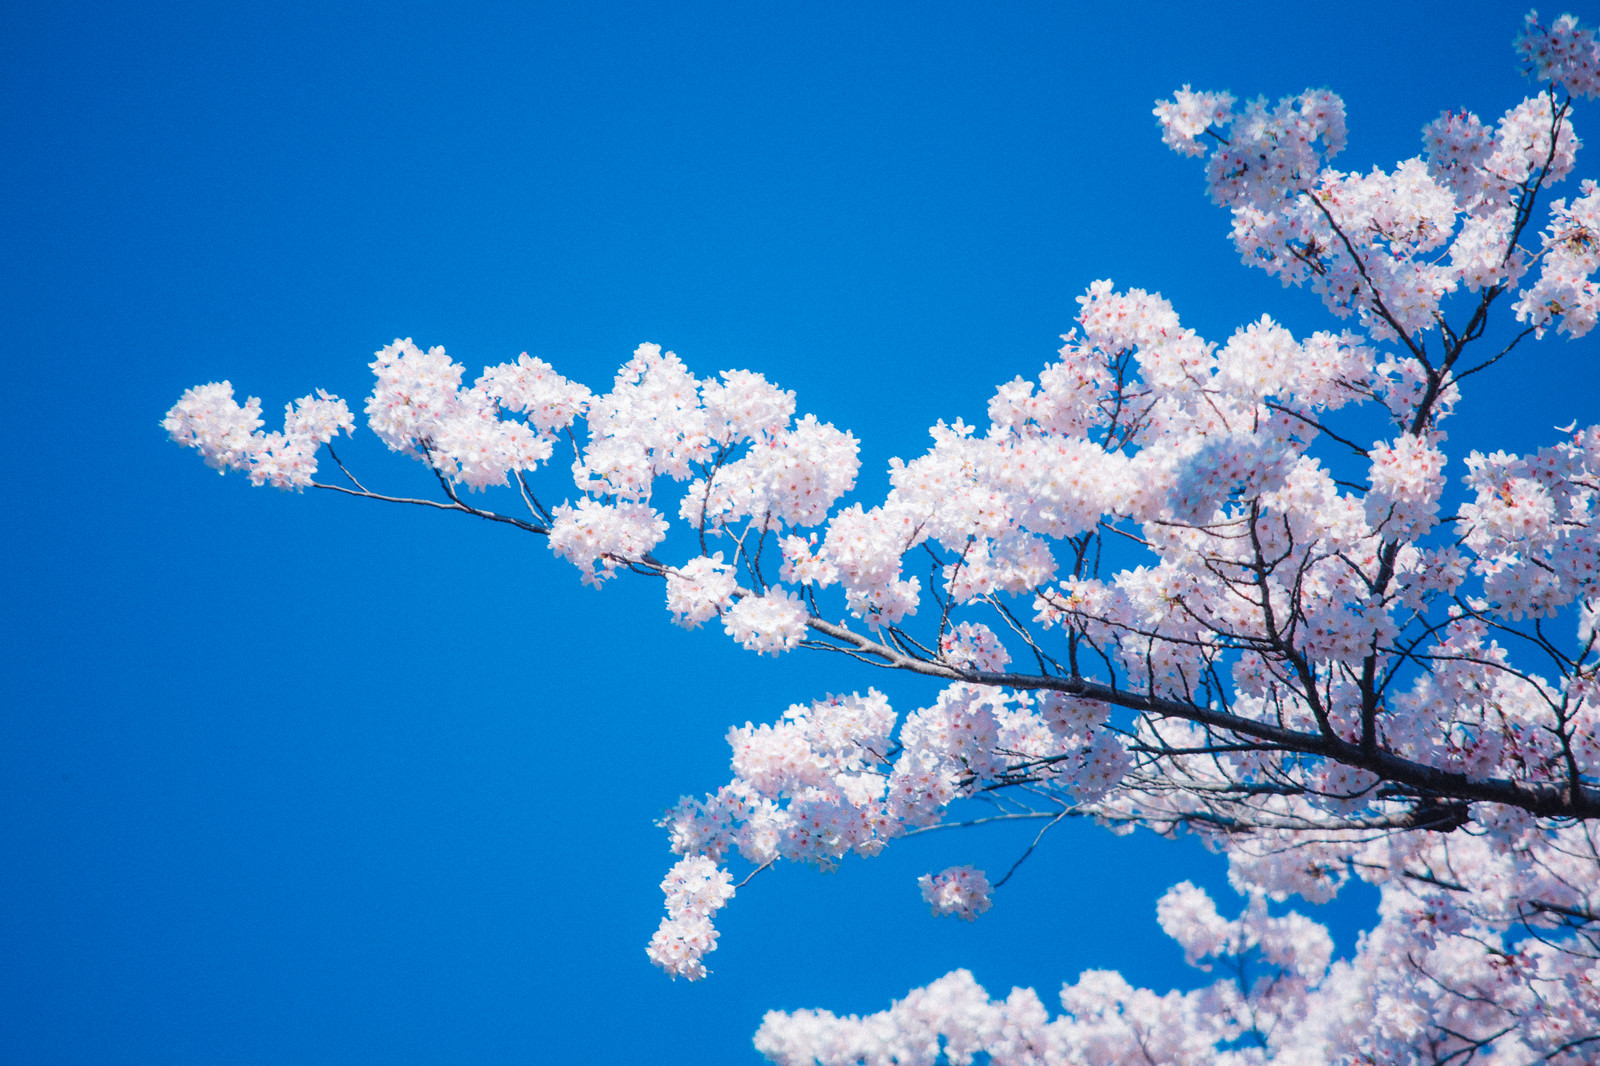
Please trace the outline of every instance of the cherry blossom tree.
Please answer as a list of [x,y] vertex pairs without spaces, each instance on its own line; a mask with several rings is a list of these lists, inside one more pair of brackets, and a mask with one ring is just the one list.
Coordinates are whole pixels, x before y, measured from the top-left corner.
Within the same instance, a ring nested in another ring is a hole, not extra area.
[[[440,495],[404,498],[371,490],[337,459],[334,439],[356,427],[346,402],[320,391],[288,406],[282,431],[264,432],[258,399],[238,404],[227,381],[188,390],[163,425],[214,467],[287,490],[313,489],[478,515],[540,536],[595,587],[625,572],[659,580],[674,623],[715,626],[758,654],[809,648],[930,679],[931,701],[901,718],[877,690],[829,696],[728,732],[733,778],[714,792],[682,799],[661,821],[680,860],[663,880],[666,915],[647,952],[668,974],[698,980],[718,936],[711,919],[748,877],[784,859],[829,867],[915,832],[990,819],[1092,818],[1113,829],[1197,834],[1225,857],[1245,905],[1235,918],[1187,881],[1161,898],[1158,921],[1195,965],[1226,974],[1192,992],[1157,994],[1096,970],[1063,987],[1055,1018],[1029,989],[996,1001],[959,970],[866,1019],[813,1011],[769,1014],[755,1043],[775,1063],[1110,1063],[1583,1063],[1600,1056],[1600,425],[1570,425],[1534,454],[1472,453],[1448,476],[1446,425],[1490,366],[1521,360],[1541,337],[1588,335],[1600,314],[1600,186],[1549,198],[1575,167],[1574,99],[1600,92],[1600,38],[1567,15],[1546,25],[1531,13],[1515,48],[1540,90],[1491,123],[1449,110],[1423,128],[1424,153],[1389,170],[1334,170],[1346,138],[1341,99],[1320,90],[1270,103],[1184,88],[1154,109],[1167,145],[1199,158],[1244,262],[1320,295],[1335,329],[1300,337],[1265,316],[1219,344],[1201,339],[1158,294],[1092,283],[1055,363],[996,389],[986,429],[939,422],[926,454],[894,463],[882,502],[852,502],[859,448],[850,433],[796,412],[795,397],[750,370],[697,378],[673,353],[642,344],[601,393],[524,354],[473,381],[444,351],[399,340],[377,352],[367,424],[384,443],[430,468]],[[1354,877],[1380,889],[1378,919],[1350,957],[1335,959],[1329,933],[1286,901],[1326,902]],[[1004,879],[961,864],[920,880],[933,913],[976,919]],[[562,451],[573,485],[539,476]],[[515,505],[496,510],[473,492],[503,490]],[[322,454],[341,479],[317,481]]]

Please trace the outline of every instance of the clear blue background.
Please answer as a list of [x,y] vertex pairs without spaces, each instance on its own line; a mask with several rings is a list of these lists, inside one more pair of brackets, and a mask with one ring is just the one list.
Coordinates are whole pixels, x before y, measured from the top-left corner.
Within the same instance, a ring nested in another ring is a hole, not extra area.
[[[482,522],[315,493],[290,497],[216,475],[165,439],[156,423],[185,387],[226,377],[270,412],[319,386],[361,402],[371,352],[397,335],[447,347],[470,371],[528,350],[596,387],[645,339],[676,350],[700,373],[746,366],[798,391],[800,407],[863,438],[863,498],[881,494],[888,457],[920,453],[936,417],[980,422],[993,385],[1044,366],[1094,278],[1161,291],[1210,340],[1268,311],[1300,333],[1329,324],[1312,297],[1240,268],[1195,164],[1162,147],[1149,109],[1183,83],[1271,97],[1328,84],[1347,98],[1355,169],[1417,154],[1420,126],[1448,106],[1493,118],[1526,92],[1510,49],[1522,9],[1507,3],[1188,4],[171,4],[9,4],[0,20],[0,312],[8,416],[0,756],[0,1063],[755,1063],[748,1038],[769,1007],[870,1011],[960,965],[997,994],[1107,966],[1161,990],[1197,979],[1155,926],[1154,899],[1179,878],[1222,886],[1220,862],[1196,846],[1063,827],[975,925],[929,919],[913,878],[958,861],[1005,869],[1027,832],[928,835],[828,876],[797,868],[762,875],[724,913],[709,981],[669,983],[643,957],[671,857],[653,819],[677,797],[727,780],[726,728],[830,692],[882,685],[904,712],[932,698],[932,687],[816,655],[757,660],[715,633],[671,628],[650,581],[587,590],[537,539]],[[1534,447],[1564,421],[1596,418],[1593,342],[1552,341],[1497,370],[1466,403],[1452,446]],[[346,450],[373,487],[425,491],[419,468],[384,453],[365,431]],[[1370,896],[1336,919],[1347,947]]]

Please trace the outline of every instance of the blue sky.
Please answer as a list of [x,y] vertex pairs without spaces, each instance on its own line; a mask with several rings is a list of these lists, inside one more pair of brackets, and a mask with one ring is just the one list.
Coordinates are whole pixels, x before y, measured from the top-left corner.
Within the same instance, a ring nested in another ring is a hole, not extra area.
[[[445,347],[471,370],[527,351],[598,387],[642,340],[673,348],[698,372],[755,368],[863,440],[863,496],[881,493],[888,457],[921,453],[935,418],[981,420],[992,386],[1045,365],[1093,279],[1161,291],[1210,340],[1268,312],[1300,333],[1329,325],[1312,296],[1240,268],[1195,164],[1163,149],[1149,109],[1181,84],[1272,97],[1326,84],[1346,96],[1352,138],[1343,166],[1389,165],[1420,150],[1419,128],[1446,106],[1492,118],[1526,91],[1509,48],[1523,9],[1507,3],[1186,6],[1173,4],[127,4],[11,5],[0,34],[0,221],[10,253],[0,267],[13,466],[5,521],[5,711],[0,729],[0,1060],[35,1063],[755,1063],[748,1039],[769,1007],[868,1011],[961,965],[997,994],[1107,966],[1161,989],[1192,979],[1153,920],[1158,893],[1183,877],[1220,885],[1220,863],[1195,846],[1062,828],[974,925],[929,919],[913,878],[959,861],[1003,870],[1024,844],[1023,833],[928,835],[828,876],[793,868],[762,875],[725,912],[708,982],[672,984],[644,960],[670,855],[653,820],[668,803],[727,780],[726,729],[828,693],[880,685],[903,713],[932,698],[932,688],[818,656],[757,660],[714,633],[673,629],[651,582],[588,589],[536,539],[482,523],[314,493],[291,497],[216,475],[166,440],[156,423],[185,387],[225,377],[271,412],[318,386],[360,402],[372,352],[398,335]],[[1594,342],[1553,341],[1494,373],[1493,407],[1469,394],[1453,442],[1521,448],[1549,440],[1548,426],[1594,416]],[[420,491],[419,471],[361,434],[350,456],[380,486]],[[1473,417],[1501,435],[1476,444]]]

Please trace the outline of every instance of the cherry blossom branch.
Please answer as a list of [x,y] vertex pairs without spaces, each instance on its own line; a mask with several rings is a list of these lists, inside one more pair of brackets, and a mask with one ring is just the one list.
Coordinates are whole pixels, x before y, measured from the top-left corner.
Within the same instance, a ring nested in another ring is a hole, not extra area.
[[352,496],[385,502],[406,504],[430,507],[446,511],[454,511],[473,515],[493,521],[509,524],[528,532],[548,536],[550,532],[548,528],[532,524],[517,518],[473,507],[456,500],[445,502],[416,498],[394,497],[362,490],[354,490],[332,484],[313,482],[310,487],[333,491]]
[[[1160,920],[1193,960],[1223,960],[1235,975],[1192,999],[1075,986],[1062,992],[1069,1013],[1122,1027],[1105,1061],[1176,1061],[1165,1034],[1201,1032],[1199,1047],[1312,1047],[1311,1058],[1468,1060],[1501,1051],[1508,1033],[1553,1061],[1589,1047],[1588,1025],[1534,1031],[1562,1010],[1600,1016],[1566,991],[1600,949],[1592,884],[1600,867],[1600,741],[1595,737],[1597,537],[1589,525],[1600,491],[1600,428],[1576,429],[1538,454],[1469,456],[1466,500],[1446,496],[1441,424],[1456,408],[1462,382],[1552,326],[1579,337],[1600,318],[1600,189],[1552,205],[1552,227],[1532,253],[1520,245],[1543,189],[1571,170],[1570,97],[1525,100],[1492,130],[1462,111],[1428,126],[1429,156],[1365,175],[1324,166],[1344,142],[1342,104],[1327,91],[1245,105],[1229,142],[1232,96],[1184,91],[1157,107],[1169,145],[1195,155],[1212,139],[1212,193],[1233,210],[1239,250],[1289,283],[1307,282],[1388,355],[1348,330],[1299,340],[1265,317],[1218,346],[1195,335],[1160,295],[1093,283],[1055,364],[995,391],[986,432],[940,422],[927,455],[894,464],[881,505],[845,504],[860,464],[854,437],[796,414],[792,396],[748,370],[697,379],[672,353],[642,344],[601,396],[523,355],[464,387],[459,363],[401,340],[378,352],[367,424],[389,448],[428,463],[446,502],[373,494],[328,450],[351,487],[312,481],[318,447],[355,425],[345,402],[322,392],[288,408],[282,433],[262,433],[258,399],[237,403],[227,382],[190,389],[163,424],[213,465],[283,489],[317,488],[474,515],[540,534],[594,586],[623,571],[662,579],[675,623],[717,625],[755,653],[814,648],[941,682],[933,703],[897,720],[881,693],[832,697],[729,733],[735,779],[703,801],[684,799],[663,821],[682,860],[663,883],[668,916],[648,950],[668,972],[697,980],[716,941],[709,914],[782,856],[826,867],[930,829],[1034,818],[1045,823],[999,884],[1067,817],[1199,835],[1231,856],[1231,874],[1252,896],[1244,917],[1228,922],[1190,885],[1163,898]],[[1385,910],[1346,969],[1334,973],[1308,918],[1270,914],[1265,898],[1327,899],[1352,875],[1381,884]],[[1600,39],[1568,19],[1526,38],[1534,68],[1558,66],[1600,94]],[[960,866],[922,880],[934,910],[970,918],[988,906],[986,875]],[[1541,278],[1511,309],[1523,324],[1499,353],[1456,373],[1531,265]],[[667,565],[669,520],[651,501],[658,478],[699,478],[677,502],[691,558]],[[1358,981],[1363,1016],[1335,1052],[1309,1004],[1356,1002],[1326,989]],[[547,509],[528,478],[567,441],[577,499]],[[1364,448],[1333,410],[1381,404],[1394,438]],[[466,504],[462,487],[513,487],[530,520]],[[1022,1007],[1002,1025],[985,995],[972,1008],[991,1032],[1045,1031]],[[944,823],[963,799],[990,802],[994,816]],[[1581,616],[1576,641],[1557,640],[1541,618]],[[756,869],[736,886],[721,863],[735,852]],[[1025,644],[1034,670],[1010,665]],[[732,558],[708,551],[726,533]],[[1555,664],[1550,681],[1526,663]]]
[[993,888],[997,889],[1007,883],[1021,865],[1034,851],[1049,830],[1059,823],[1063,818],[1067,817],[1068,812],[1063,810],[1041,828],[1032,841],[1001,878],[993,883]]
[[812,616],[806,625],[892,668],[942,679],[1029,691],[1052,691],[1162,717],[1176,718],[1268,742],[1285,751],[1318,756],[1377,773],[1382,778],[1413,788],[1419,796],[1500,803],[1543,817],[1588,819],[1600,817],[1600,789],[1582,785],[1577,790],[1496,778],[1479,778],[1418,763],[1379,749],[1369,752],[1336,736],[1306,733],[1179,701],[1122,690],[1076,677],[1058,677],[966,670],[910,657],[836,624]]

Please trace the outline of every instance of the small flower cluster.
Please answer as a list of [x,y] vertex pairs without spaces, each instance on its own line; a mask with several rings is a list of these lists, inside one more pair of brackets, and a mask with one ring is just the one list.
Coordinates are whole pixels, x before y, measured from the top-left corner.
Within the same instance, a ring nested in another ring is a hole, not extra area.
[[962,621],[940,639],[940,649],[942,656],[953,665],[989,672],[1001,671],[1010,661],[1011,657],[990,628],[982,624]]
[[1282,971],[1313,981],[1323,978],[1331,959],[1334,944],[1324,928],[1294,913],[1281,918],[1268,916],[1264,895],[1254,895],[1245,913],[1237,920],[1222,920],[1210,895],[1187,880],[1169,889],[1157,904],[1157,916],[1163,931],[1183,948],[1190,965],[1199,965],[1203,959],[1236,957],[1253,950],[1260,950],[1267,960]]
[[675,623],[687,628],[694,628],[732,606],[738,582],[730,567],[723,565],[721,552],[709,557],[699,557],[666,574],[667,605]]
[[1474,452],[1467,457],[1467,483],[1476,497],[1462,506],[1461,515],[1466,530],[1465,543],[1477,556],[1472,568],[1485,578],[1485,593],[1501,614],[1514,620],[1523,616],[1545,617],[1591,591],[1600,575],[1600,427],[1573,431],[1570,440],[1524,458],[1497,451],[1487,456]]
[[757,866],[781,857],[829,865],[852,849],[866,855],[879,850],[892,829],[883,810],[884,775],[878,765],[887,751],[896,716],[883,695],[870,690],[865,696],[834,697],[789,709],[779,723],[732,729],[728,736],[736,779],[702,802],[686,797],[662,820],[677,854],[701,853],[719,859],[733,849]]
[[695,528],[724,527],[740,519],[768,520],[806,526],[824,522],[833,503],[853,486],[858,467],[858,442],[850,435],[808,415],[791,429],[769,432],[754,441],[745,456],[718,469],[712,478],[694,481],[681,502],[680,516]]
[[1391,443],[1376,442],[1369,452],[1371,488],[1366,498],[1366,517],[1373,528],[1412,538],[1427,532],[1436,519],[1444,483],[1445,458],[1436,441],[1420,435],[1403,434]]
[[992,907],[991,894],[992,890],[984,872],[971,866],[953,866],[935,875],[923,875],[917,881],[924,899],[935,916],[955,916],[970,922]]
[[1019,377],[998,388],[988,407],[989,418],[996,428],[1021,437],[1083,438],[1095,427],[1104,425],[1108,418],[1100,402],[1112,387],[1113,381],[1103,353],[1094,343],[1081,343],[1075,329],[1062,336],[1061,361],[1046,366],[1039,376],[1037,393],[1033,384]]
[[198,449],[206,463],[220,472],[245,466],[259,436],[256,432],[262,424],[259,399],[251,396],[242,408],[234,399],[231,383],[226,381],[189,388],[168,412],[162,426],[177,443]]
[[1206,149],[1195,139],[1212,127],[1225,127],[1231,120],[1231,109],[1235,99],[1229,93],[1216,93],[1192,92],[1186,83],[1182,89],[1176,92],[1172,101],[1159,101],[1154,111],[1162,130],[1164,143],[1183,154],[1194,156],[1203,155]]
[[833,514],[820,555],[826,565],[817,576],[818,586],[837,580],[844,586],[848,606],[853,612],[870,620],[893,623],[914,612],[920,597],[920,580],[901,578],[901,557],[926,538],[911,510],[889,504],[865,511],[860,504],[854,504]]
[[673,352],[663,352],[658,344],[641,344],[617,373],[611,392],[591,400],[588,415],[589,440],[580,459],[573,464],[573,478],[581,492],[638,501],[650,499],[654,479],[664,474],[680,481],[690,476],[694,463],[710,460],[714,446],[711,421],[700,402],[700,384]]
[[574,505],[561,505],[554,509],[549,538],[551,550],[580,568],[583,582],[596,587],[615,574],[617,567],[627,561],[640,558],[661,542],[669,526],[660,514],[641,502],[602,503],[585,496]]
[[1465,110],[1447,110],[1423,128],[1422,137],[1429,171],[1437,181],[1455,195],[1459,204],[1470,207],[1484,203],[1489,188],[1486,164],[1496,150],[1497,140],[1493,131],[1484,125],[1476,114]]
[[[1308,189],[1321,168],[1323,159],[1340,153],[1346,140],[1344,101],[1331,92],[1309,90],[1295,97],[1286,97],[1270,108],[1262,97],[1248,102],[1237,112],[1229,111],[1218,115],[1229,125],[1229,139],[1217,143],[1207,170],[1213,200],[1222,205],[1245,205],[1268,210],[1287,196]],[[1164,101],[1157,104],[1156,115],[1170,114],[1172,105]],[[1176,147],[1187,154],[1199,154],[1179,138]],[[1213,94],[1197,94],[1205,99]]]
[[[475,489],[506,484],[509,473],[535,469],[552,455],[554,435],[582,411],[589,391],[560,378],[547,364],[521,356],[518,363],[487,369],[471,389],[460,388],[464,369],[437,346],[424,352],[406,338],[379,350],[372,365],[377,383],[365,406],[370,427],[392,449],[424,460],[443,477]],[[501,410],[528,412],[529,422],[501,417]]]
[[1530,12],[1525,18],[1525,32],[1514,41],[1516,49],[1526,62],[1532,75],[1540,80],[1562,85],[1575,95],[1592,98],[1600,94],[1600,35],[1593,29],[1583,29],[1573,15],[1564,14],[1547,27],[1540,23],[1535,12]]
[[307,396],[286,407],[284,431],[261,433],[260,399],[252,397],[241,407],[234,398],[231,383],[225,381],[188,389],[161,423],[176,443],[197,448],[207,463],[221,472],[234,469],[246,472],[254,484],[299,490],[311,484],[316,468],[315,450],[341,432],[352,433],[354,421],[344,402],[321,390],[316,396]]
[[693,982],[705,977],[708,972],[702,960],[706,953],[715,949],[718,935],[709,917],[735,895],[730,874],[705,856],[695,855],[683,859],[673,867],[661,884],[667,913],[646,949],[649,959],[674,978],[682,976]]
[[1564,198],[1551,203],[1551,223],[1543,233],[1543,250],[1539,276],[1515,305],[1519,320],[1530,323],[1540,335],[1559,318],[1559,331],[1575,339],[1592,331],[1600,314],[1600,288],[1591,278],[1600,264],[1600,190],[1592,180],[1582,182],[1582,195],[1569,204]]
[[723,612],[724,629],[735,641],[748,650],[776,655],[794,648],[805,638],[809,616],[803,601],[793,593],[778,586],[772,586],[759,595],[744,596]]

